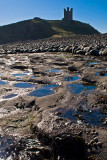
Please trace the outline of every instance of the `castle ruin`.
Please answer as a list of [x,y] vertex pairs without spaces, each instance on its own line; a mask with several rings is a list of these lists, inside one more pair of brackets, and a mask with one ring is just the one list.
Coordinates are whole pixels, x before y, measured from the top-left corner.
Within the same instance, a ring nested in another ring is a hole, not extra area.
[[64,16],[63,20],[66,22],[69,22],[73,20],[73,8],[70,9],[70,11],[68,6],[66,11],[66,9],[64,9]]

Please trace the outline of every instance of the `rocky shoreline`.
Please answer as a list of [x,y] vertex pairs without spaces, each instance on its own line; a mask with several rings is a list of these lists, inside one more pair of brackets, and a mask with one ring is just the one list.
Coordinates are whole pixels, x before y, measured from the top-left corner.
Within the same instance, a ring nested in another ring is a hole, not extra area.
[[107,36],[104,35],[92,36],[79,36],[48,39],[36,41],[18,42],[10,44],[4,44],[0,45],[0,159],[13,160],[35,160],[33,159],[42,160],[89,160],[106,160],[107,154],[107,137],[106,139],[107,131],[107,56]]

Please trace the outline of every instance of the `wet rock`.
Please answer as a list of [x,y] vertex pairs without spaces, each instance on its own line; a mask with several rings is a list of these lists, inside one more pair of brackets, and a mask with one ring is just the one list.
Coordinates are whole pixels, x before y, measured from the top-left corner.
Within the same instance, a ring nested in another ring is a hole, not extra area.
[[67,68],[69,69],[67,70],[72,71],[77,71],[77,68],[75,66],[71,66]]
[[107,81],[106,77],[102,79],[100,79],[99,86],[101,88],[104,90],[104,89],[107,90]]
[[103,76],[107,73],[104,71],[103,71],[99,72],[100,77],[101,76]]
[[99,53],[99,55],[104,56],[106,56],[107,54],[107,48],[103,49],[101,49]]
[[54,65],[63,66],[68,66],[68,63],[63,63],[65,62],[59,63],[61,62],[58,62],[54,63]]
[[31,97],[23,96],[24,97],[20,97],[16,100],[15,104],[16,108],[24,109],[25,108],[31,108],[35,106],[35,99]]
[[[84,158],[83,159],[87,156],[87,153],[86,148],[87,148],[83,140],[83,138],[82,140],[79,136],[77,137],[72,137],[72,134],[67,134],[65,133],[63,134],[50,137],[50,136],[44,133],[39,133],[38,136],[39,140],[43,142],[45,144],[49,146],[50,146],[51,150],[51,154],[55,160],[59,157],[61,158],[59,159],[75,159],[82,158],[80,159]],[[80,149],[81,147],[82,149],[82,150]]]
[[76,53],[76,54],[85,55],[85,51],[81,50],[77,50]]
[[16,69],[22,69],[20,70],[28,69],[28,66],[20,65],[12,65],[11,68]]
[[89,52],[92,48],[93,47],[85,47],[84,50],[85,52]]
[[97,50],[90,50],[89,53],[89,55],[98,56],[99,55],[99,51]]
[[96,83],[97,81],[96,77],[92,75],[86,75],[82,77],[82,81],[90,83]]
[[64,52],[69,52],[70,51],[70,47],[68,46],[64,48]]

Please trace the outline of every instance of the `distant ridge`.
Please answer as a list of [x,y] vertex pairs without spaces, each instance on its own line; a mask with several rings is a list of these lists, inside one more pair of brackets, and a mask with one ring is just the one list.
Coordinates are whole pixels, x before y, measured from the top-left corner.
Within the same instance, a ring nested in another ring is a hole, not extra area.
[[69,24],[64,22],[63,20],[47,20],[41,19],[37,17],[36,18],[19,22],[3,26],[0,26],[0,43],[6,43],[19,41],[32,40],[47,38],[54,36],[53,37],[69,36],[77,34],[84,35],[100,34],[98,31],[88,24],[77,21],[72,20]]

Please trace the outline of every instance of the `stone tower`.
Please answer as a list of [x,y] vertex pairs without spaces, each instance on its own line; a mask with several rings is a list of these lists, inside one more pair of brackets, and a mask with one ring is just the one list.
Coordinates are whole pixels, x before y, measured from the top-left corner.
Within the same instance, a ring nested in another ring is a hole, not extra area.
[[66,11],[66,9],[64,9],[64,16],[63,20],[66,22],[69,22],[73,20],[73,8],[70,9],[70,11],[68,6]]

